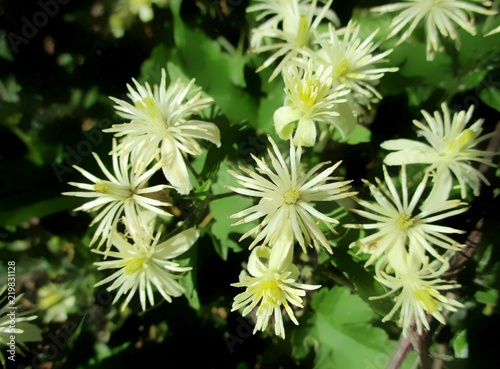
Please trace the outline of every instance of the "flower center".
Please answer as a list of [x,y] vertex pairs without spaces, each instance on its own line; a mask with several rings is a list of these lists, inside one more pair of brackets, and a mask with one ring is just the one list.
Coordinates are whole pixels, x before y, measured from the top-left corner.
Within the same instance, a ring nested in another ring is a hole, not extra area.
[[123,200],[130,198],[133,194],[132,190],[128,187],[117,185],[113,183],[106,181],[98,181],[93,187],[95,192],[105,194],[114,197],[118,199]]
[[411,218],[411,214],[401,214],[399,218],[396,223],[401,230],[406,230],[414,225],[414,219]]
[[432,0],[428,2],[428,11],[433,10],[437,8],[441,8],[442,7],[441,4],[443,1],[444,0]]
[[273,308],[279,306],[280,306],[282,297],[281,294],[281,290],[278,285],[277,281],[274,279],[270,279],[265,282],[260,286],[259,291],[263,298],[263,304],[267,305]]
[[333,73],[336,78],[340,78],[345,77],[348,73],[350,68],[350,64],[348,59],[344,59],[334,68]]
[[142,256],[137,256],[131,259],[124,262],[121,266],[124,267],[124,273],[127,275],[131,275],[136,273],[137,271],[145,269],[145,263],[146,265],[148,258],[144,255],[140,255]]
[[419,289],[416,293],[415,296],[417,300],[426,311],[431,314],[435,313],[438,309],[439,308],[439,304],[436,298],[436,293],[432,290],[428,288],[421,288],[423,289]]
[[312,77],[304,77],[298,87],[298,96],[300,101],[298,105],[298,109],[302,114],[306,114],[318,101],[318,97],[322,95],[327,87],[316,78]]
[[98,182],[92,187],[94,187],[94,191],[96,192],[105,194],[108,193],[109,189],[108,185],[106,183],[102,182]]
[[452,140],[449,144],[445,153],[448,154],[455,154],[471,146],[471,145],[478,135],[479,135],[480,131],[475,131],[471,129],[465,129],[457,138],[456,140]]
[[152,97],[146,97],[141,101],[137,101],[135,104],[136,107],[144,112],[150,117],[153,122],[161,123],[165,120],[163,120],[163,116],[157,105],[155,101]]
[[294,205],[300,198],[301,193],[300,192],[297,188],[293,188],[288,190],[284,193],[283,197],[285,204],[290,205]]
[[301,16],[297,33],[296,42],[296,46],[300,48],[304,47],[309,45],[309,34],[310,26],[309,21],[307,16]]

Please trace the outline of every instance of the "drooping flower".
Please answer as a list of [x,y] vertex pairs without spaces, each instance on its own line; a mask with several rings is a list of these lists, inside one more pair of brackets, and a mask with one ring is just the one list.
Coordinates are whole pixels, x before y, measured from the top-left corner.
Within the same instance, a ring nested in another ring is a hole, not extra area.
[[382,320],[384,322],[389,320],[399,311],[398,323],[402,328],[402,333],[406,337],[410,328],[414,325],[419,335],[425,330],[430,330],[428,316],[431,315],[441,323],[446,325],[446,321],[441,311],[446,310],[453,312],[464,306],[459,302],[446,296],[442,292],[452,289],[456,289],[460,285],[445,281],[440,277],[449,269],[449,265],[446,261],[439,266],[440,262],[436,260],[429,265],[428,258],[422,260],[410,253],[394,272],[394,276],[383,271],[382,264],[377,265],[375,279],[390,289],[386,294],[369,299],[379,299],[399,293],[394,299],[395,303],[392,309]]
[[136,16],[144,23],[150,22],[154,17],[154,6],[161,8],[165,8],[168,4],[170,0],[119,0],[114,3],[114,7],[109,19],[110,28],[115,37],[119,38],[123,36],[125,30],[131,26]]
[[350,21],[345,28],[337,30],[329,24],[329,32],[317,40],[321,48],[315,53],[315,60],[320,63],[326,66],[331,66],[332,77],[338,84],[342,84],[352,91],[354,101],[358,106],[368,108],[375,102],[379,101],[382,97],[375,87],[386,72],[396,72],[399,68],[389,67],[380,67],[376,64],[386,62],[385,57],[392,53],[392,48],[376,54],[376,51],[379,45],[373,41],[379,30],[376,30],[363,40],[359,35],[360,31],[360,25],[353,21]]
[[284,31],[292,33],[296,31],[294,28],[297,23],[296,16],[302,14],[307,14],[312,11],[315,17],[321,16],[335,25],[339,25],[340,21],[334,11],[325,7],[321,8],[316,6],[318,0],[300,0],[296,1],[284,0],[257,0],[246,8],[246,13],[258,12],[255,18],[257,22],[261,22],[256,29],[253,30],[250,39],[250,44],[252,49],[256,49],[262,46],[265,40],[262,34],[263,31],[276,30],[280,29],[280,24]]
[[344,138],[354,129],[354,125],[346,125],[340,117],[338,105],[348,102],[343,97],[351,92],[343,85],[339,85],[332,79],[332,67],[319,66],[315,68],[310,58],[304,70],[295,63],[290,63],[288,67],[284,69],[282,74],[285,82],[285,90],[286,96],[284,106],[277,109],[274,114],[274,126],[280,138],[285,139],[290,139],[295,129],[294,142],[301,146],[312,146],[316,143],[317,134],[316,123],[322,123],[331,125],[338,129]]
[[318,170],[331,162],[320,163],[305,173],[301,169],[300,163],[302,152],[301,146],[296,146],[290,139],[289,164],[285,161],[275,142],[269,137],[273,150],[267,150],[271,163],[270,168],[265,161],[252,155],[257,165],[257,173],[241,166],[240,168],[246,175],[237,174],[232,171],[228,172],[234,176],[244,188],[226,187],[231,190],[243,195],[260,198],[258,204],[232,215],[231,218],[244,218],[233,224],[234,226],[263,218],[260,223],[242,236],[240,241],[257,232],[257,236],[251,244],[250,249],[262,241],[262,245],[272,244],[285,232],[292,232],[304,251],[306,245],[317,247],[321,244],[332,254],[330,244],[316,222],[322,222],[333,232],[332,224],[338,224],[338,220],[325,215],[314,208],[311,203],[319,201],[334,201],[354,195],[357,192],[347,192],[352,181],[342,181],[329,176],[342,163],[340,161],[317,174]]
[[376,230],[376,232],[350,244],[351,249],[359,243],[360,247],[359,252],[364,252],[372,255],[364,266],[369,266],[378,258],[383,255],[387,257],[390,265],[394,266],[405,261],[406,255],[410,252],[423,260],[427,252],[437,259],[444,261],[436,249],[436,246],[444,249],[458,251],[463,245],[446,235],[449,234],[460,234],[465,232],[450,227],[433,224],[436,222],[454,215],[462,213],[468,210],[460,200],[421,201],[429,176],[428,171],[422,180],[414,191],[410,200],[405,166],[403,165],[400,172],[401,180],[401,196],[388,173],[387,168],[383,166],[385,184],[376,178],[377,186],[365,180],[376,202],[370,202],[365,200],[357,199],[358,203],[364,208],[352,209],[353,212],[375,222],[367,224],[346,224],[345,227],[369,230]]
[[284,236],[271,248],[265,247],[257,247],[252,250],[247,266],[248,273],[244,271],[240,274],[240,281],[230,285],[236,287],[244,287],[245,291],[237,295],[234,299],[231,312],[244,307],[242,315],[245,316],[257,307],[256,316],[257,320],[253,333],[255,334],[258,330],[263,331],[268,327],[270,318],[274,315],[275,334],[285,339],[285,331],[282,312],[283,308],[293,323],[298,325],[292,306],[303,308],[302,299],[306,294],[306,290],[312,290],[322,287],[318,285],[309,285],[296,282],[299,274],[298,268],[292,263],[293,251],[293,244]]
[[[266,16],[271,15],[271,18],[261,26],[253,29],[253,37],[258,39],[252,43],[257,46],[251,50],[255,53],[273,52],[257,70],[259,72],[273,64],[276,60],[281,59],[271,75],[269,81],[273,80],[291,60],[305,56],[310,54],[313,43],[314,31],[317,30],[323,20],[327,20],[336,24],[337,20],[335,15],[330,9],[333,0],[328,0],[321,9],[317,7],[317,0],[307,0],[303,1],[295,0],[281,0],[277,3],[271,0],[265,0],[266,5],[262,4],[253,10],[263,10],[262,16]],[[281,24],[281,29],[277,26]]]
[[[95,263],[99,270],[114,269],[114,273],[97,283],[94,287],[113,282],[106,290],[111,291],[118,289],[117,293],[113,302],[114,304],[123,295],[128,295],[121,307],[123,311],[137,291],[138,291],[142,310],[145,310],[147,300],[152,307],[154,303],[154,288],[167,302],[172,302],[172,297],[178,297],[184,293],[184,289],[177,280],[183,276],[179,273],[190,271],[192,267],[182,267],[177,263],[171,260],[184,253],[193,246],[200,235],[195,228],[190,228],[160,243],[158,243],[162,232],[158,232],[153,240],[138,232],[132,234],[132,244],[123,234],[118,234],[113,238],[113,246],[117,249],[109,252],[108,256],[114,259]],[[95,253],[104,254],[100,250]]]
[[[99,224],[90,242],[90,247],[100,238],[97,249],[107,240],[106,246],[108,250],[112,241],[110,236],[116,230],[118,222],[124,216],[129,226],[135,229],[143,229],[147,226],[143,220],[143,211],[149,211],[159,215],[170,216],[172,215],[160,207],[170,206],[170,204],[154,197],[162,197],[162,191],[170,186],[164,185],[157,185],[148,187],[148,182],[153,174],[164,164],[160,161],[148,169],[149,162],[140,164],[130,158],[130,152],[122,155],[112,154],[113,174],[108,170],[97,154],[93,153],[95,159],[107,179],[102,179],[75,165],[74,167],[92,183],[82,183],[68,182],[73,186],[85,190],[81,192],[64,192],[63,195],[92,198],[92,200],[75,209],[76,211],[99,212],[92,221],[90,225]],[[116,140],[113,140],[113,149],[117,147]]]
[[441,185],[452,186],[452,174],[458,180],[462,198],[466,198],[468,185],[472,189],[475,196],[479,195],[481,181],[489,185],[487,178],[477,169],[472,166],[473,162],[495,167],[489,156],[498,155],[497,153],[481,150],[476,147],[482,142],[490,138],[494,133],[481,135],[484,119],[477,119],[470,127],[466,128],[472,117],[474,108],[473,104],[467,111],[455,112],[451,118],[446,102],[441,105],[442,113],[436,110],[432,116],[424,110],[420,111],[425,119],[425,123],[414,119],[413,124],[419,128],[417,135],[424,138],[428,143],[406,139],[389,140],[382,143],[381,147],[385,149],[395,151],[385,156],[384,163],[388,165],[417,164],[429,164],[428,170],[436,170],[436,176],[441,178]]
[[186,194],[192,189],[184,155],[201,155],[201,148],[196,139],[208,140],[220,148],[220,132],[216,124],[190,118],[195,114],[212,104],[213,100],[209,98],[201,98],[201,88],[193,88],[195,79],[186,84],[179,80],[170,84],[166,89],[166,73],[163,68],[160,86],[155,85],[153,91],[147,82],[144,87],[134,80],[136,91],[128,84],[129,96],[134,105],[119,99],[111,98],[116,103],[115,108],[120,116],[131,122],[115,125],[103,131],[113,133],[118,137],[126,137],[117,149],[126,153],[134,151],[138,161],[149,162],[158,155],[157,149],[161,148],[159,154],[163,162],[162,170],[166,178],[179,193]]
[[405,28],[407,28],[397,41],[396,45],[400,44],[409,38],[413,32],[421,23],[425,23],[425,29],[427,40],[426,52],[428,60],[433,60],[435,52],[441,51],[439,35],[450,38],[454,41],[457,48],[460,46],[460,40],[457,33],[457,26],[463,29],[471,35],[476,35],[476,30],[474,24],[473,13],[488,15],[495,15],[496,11],[488,9],[482,6],[491,6],[491,1],[483,0],[472,0],[483,5],[476,5],[469,1],[447,0],[407,0],[404,2],[390,4],[372,8],[371,10],[378,13],[399,12],[399,14],[394,18],[389,26],[391,31],[387,38],[395,36]]

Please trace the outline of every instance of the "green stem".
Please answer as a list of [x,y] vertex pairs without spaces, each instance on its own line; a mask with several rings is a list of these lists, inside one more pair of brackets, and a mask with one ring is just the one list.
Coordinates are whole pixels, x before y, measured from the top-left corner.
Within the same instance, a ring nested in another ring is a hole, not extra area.
[[199,175],[196,171],[192,165],[192,164],[189,160],[185,160],[187,166],[190,171],[191,171],[195,178],[197,187],[199,186]]
[[233,192],[227,192],[229,193],[225,193],[214,195],[209,195],[207,196],[207,200],[211,201],[215,201],[216,200],[225,198],[233,196],[238,195],[237,193]]
[[387,369],[399,369],[403,363],[411,349],[412,349],[412,345],[409,339],[401,335],[397,345]]

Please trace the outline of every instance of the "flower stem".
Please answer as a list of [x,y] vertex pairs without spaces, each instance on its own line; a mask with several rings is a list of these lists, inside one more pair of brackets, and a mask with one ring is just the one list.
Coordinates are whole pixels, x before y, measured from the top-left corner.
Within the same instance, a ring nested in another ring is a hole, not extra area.
[[409,352],[413,349],[416,353],[418,357],[420,365],[420,369],[431,369],[431,359],[428,350],[429,345],[428,342],[428,336],[425,331],[420,334],[416,331],[414,324],[408,333],[408,338],[401,335],[396,348],[387,369],[400,369]]
[[225,193],[214,195],[209,195],[208,198],[209,201],[213,201],[215,200],[222,199],[224,198],[233,196],[238,195],[237,193],[233,192],[227,192],[229,193]]
[[412,345],[409,339],[401,335],[396,348],[391,359],[390,363],[388,364],[387,369],[399,369],[403,363],[406,358],[407,354],[411,351]]

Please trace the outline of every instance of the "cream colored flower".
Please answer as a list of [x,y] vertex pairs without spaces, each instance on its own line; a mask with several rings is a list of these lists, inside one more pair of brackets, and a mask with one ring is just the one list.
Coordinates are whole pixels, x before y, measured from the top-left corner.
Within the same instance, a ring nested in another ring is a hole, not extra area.
[[[178,263],[170,260],[184,253],[193,246],[200,235],[195,228],[190,228],[165,241],[158,243],[162,232],[158,232],[153,240],[138,233],[133,234],[132,244],[123,234],[117,234],[113,239],[113,244],[116,249],[109,252],[108,256],[114,259],[95,263],[99,270],[115,269],[114,273],[97,283],[94,287],[113,282],[106,290],[111,291],[118,289],[113,304],[123,295],[127,296],[121,308],[123,311],[137,291],[138,291],[142,310],[146,310],[146,300],[152,307],[154,303],[154,288],[166,301],[171,302],[173,297],[181,296],[184,292],[184,288],[177,281],[182,277],[179,273],[189,271],[192,267],[180,267]],[[106,254],[99,251],[94,252],[101,254]]]
[[293,140],[290,140],[289,163],[285,161],[274,141],[269,137],[273,152],[268,150],[271,166],[270,168],[263,159],[259,159],[252,155],[257,165],[257,172],[241,167],[239,168],[247,175],[242,175],[229,171],[244,188],[239,188],[228,186],[227,188],[240,194],[261,199],[258,204],[232,215],[231,218],[244,218],[233,224],[234,226],[263,218],[261,223],[243,235],[240,240],[244,239],[253,233],[258,235],[251,244],[250,249],[262,241],[262,245],[272,244],[285,232],[293,233],[304,251],[306,245],[318,247],[322,245],[332,254],[332,250],[327,239],[317,224],[322,221],[333,233],[332,224],[338,224],[338,220],[330,217],[317,210],[310,204],[319,201],[334,201],[354,195],[357,192],[348,192],[350,181],[340,181],[336,178],[330,177],[333,171],[340,165],[340,161],[319,173],[319,169],[330,162],[320,163],[305,173],[301,169],[300,162],[303,148],[294,146]]
[[374,37],[379,32],[377,30],[370,34],[367,38],[363,39],[359,36],[360,30],[360,25],[351,20],[346,27],[338,30],[330,25],[328,33],[317,39],[320,49],[316,52],[315,59],[317,62],[331,68],[332,72],[332,77],[338,84],[342,84],[352,91],[354,103],[362,107],[369,108],[372,103],[379,101],[382,97],[375,87],[386,72],[396,72],[399,68],[384,67],[380,67],[376,64],[386,62],[384,58],[392,52],[392,49],[377,53],[378,44],[373,41]]
[[439,33],[444,37],[449,37],[454,41],[457,48],[460,46],[460,40],[457,33],[457,25],[472,35],[476,35],[473,13],[488,15],[495,15],[496,11],[484,8],[483,6],[491,6],[491,1],[481,0],[472,0],[482,5],[476,5],[469,1],[445,0],[408,0],[405,2],[395,3],[372,8],[371,11],[380,13],[400,12],[392,21],[389,27],[391,31],[387,38],[395,36],[407,27],[406,31],[402,34],[397,42],[397,45],[408,39],[413,32],[421,23],[425,23],[425,29],[427,40],[427,59],[432,61],[435,52],[439,52],[442,48],[439,39]]
[[398,264],[405,262],[406,255],[411,252],[423,261],[426,251],[439,260],[444,261],[442,257],[435,248],[436,246],[447,250],[459,251],[463,245],[452,239],[446,234],[460,234],[465,232],[453,228],[434,224],[436,222],[454,215],[462,213],[468,210],[460,200],[443,200],[434,202],[420,201],[427,185],[429,173],[425,174],[423,179],[413,192],[413,197],[409,197],[410,191],[407,184],[406,168],[403,164],[401,171],[401,197],[386,169],[388,168],[383,167],[385,184],[377,178],[377,186],[366,181],[375,202],[357,199],[362,208],[351,210],[355,213],[374,222],[367,224],[346,224],[345,227],[377,231],[350,244],[351,248],[359,244],[360,246],[359,252],[365,252],[372,255],[364,266],[370,266],[375,260],[384,255],[389,260],[389,264],[395,268]]
[[341,23],[334,11],[326,7],[317,7],[317,0],[257,0],[247,7],[246,12],[248,13],[259,12],[255,18],[257,22],[261,22],[256,29],[252,30],[250,41],[251,48],[254,49],[261,47],[265,39],[261,32],[265,31],[282,29],[286,32],[291,33],[296,32],[295,27],[297,23],[296,19],[298,15],[313,12],[313,16],[321,16],[326,20],[331,22],[336,26]]
[[134,20],[134,16],[138,16],[140,20],[144,23],[150,22],[154,17],[154,6],[161,8],[166,8],[170,0],[120,0],[113,2],[115,3],[113,11],[109,19],[110,28],[116,38],[122,37],[126,28],[130,27]]
[[351,92],[342,85],[338,85],[332,78],[332,67],[325,68],[322,64],[317,69],[313,65],[313,61],[309,59],[304,70],[295,63],[291,63],[282,72],[285,83],[285,90],[286,96],[284,106],[276,110],[274,114],[274,126],[280,138],[285,139],[290,139],[295,129],[294,142],[300,146],[313,146],[316,142],[317,135],[316,124],[321,123],[331,125],[338,129],[344,138],[354,129],[354,125],[343,125],[344,121],[339,118],[338,105],[348,102],[343,97]]
[[[110,236],[116,231],[119,220],[124,216],[129,227],[135,229],[143,229],[147,227],[143,219],[142,211],[149,211],[159,215],[170,216],[172,215],[160,207],[170,206],[170,204],[154,197],[163,198],[162,191],[170,186],[164,185],[157,185],[148,187],[148,182],[152,175],[161,168],[163,162],[159,162],[147,169],[149,162],[139,164],[130,158],[130,152],[120,156],[112,154],[113,175],[105,166],[97,154],[93,153],[95,159],[107,179],[102,179],[77,166],[73,167],[93,183],[92,184],[69,182],[68,184],[86,191],[79,192],[64,192],[63,195],[92,198],[92,200],[75,209],[76,211],[99,212],[90,225],[99,224],[90,242],[90,247],[100,238],[97,249],[107,240],[106,249],[110,248],[112,241]],[[117,145],[115,139],[112,146],[116,149]]]
[[463,307],[461,303],[445,296],[442,291],[458,288],[458,284],[444,281],[440,278],[450,268],[447,262],[439,264],[438,260],[429,265],[427,257],[423,260],[408,253],[405,260],[395,270],[395,275],[391,275],[382,270],[382,264],[377,264],[375,279],[390,289],[386,294],[369,299],[380,299],[400,292],[394,299],[395,303],[392,309],[382,320],[384,322],[389,320],[399,311],[398,323],[402,328],[403,335],[407,336],[409,330],[414,324],[420,336],[424,329],[429,331],[428,315],[431,315],[441,323],[446,324],[445,319],[441,312],[445,310],[454,312]]
[[[255,53],[265,53],[272,51],[272,55],[266,59],[262,66],[257,69],[257,73],[268,67],[279,59],[281,59],[268,80],[270,81],[277,77],[288,62],[292,61],[295,58],[299,58],[310,54],[313,43],[314,33],[318,28],[322,21],[325,20],[336,23],[337,18],[330,9],[333,0],[328,0],[320,10],[317,6],[317,1],[281,0],[277,3],[271,0],[266,0],[265,3],[270,5],[261,4],[259,9],[263,10],[262,16],[271,15],[270,20],[262,25],[252,30],[254,38],[258,38],[253,43],[256,47],[251,50]],[[281,28],[277,27],[279,23],[283,26]]]
[[156,158],[160,147],[160,156],[163,161],[162,169],[166,178],[177,191],[182,194],[188,194],[192,188],[184,157],[185,154],[196,155],[201,155],[201,148],[196,139],[208,140],[220,148],[220,131],[215,124],[190,118],[195,114],[212,104],[212,98],[202,98],[200,88],[193,88],[195,79],[186,84],[179,80],[171,84],[166,89],[166,73],[163,68],[160,86],[155,85],[153,92],[147,82],[144,87],[134,80],[136,91],[128,84],[129,96],[134,105],[119,99],[110,98],[118,104],[114,107],[120,116],[130,121],[129,123],[117,124],[103,131],[113,133],[118,137],[125,138],[116,150],[122,150],[126,153],[133,151],[139,162],[148,162]]
[[487,134],[481,136],[484,119],[478,119],[470,127],[466,128],[472,117],[474,108],[473,104],[467,111],[456,112],[451,116],[447,106],[444,102],[441,106],[442,113],[436,110],[432,116],[424,110],[420,111],[425,119],[425,123],[414,119],[413,124],[418,128],[417,135],[424,138],[427,143],[406,139],[398,139],[386,141],[381,144],[382,148],[393,151],[385,157],[384,163],[388,165],[417,164],[429,164],[428,171],[435,170],[436,176],[440,178],[440,183],[449,193],[452,181],[452,175],[458,180],[462,198],[466,198],[466,186],[472,188],[475,196],[479,196],[480,182],[489,183],[486,177],[477,169],[472,166],[473,161],[490,166],[496,167],[488,157],[499,153],[484,151],[477,148],[479,144],[491,137],[494,133]]
[[240,276],[240,281],[230,285],[236,287],[244,287],[245,291],[237,295],[234,299],[231,312],[245,307],[241,315],[245,316],[257,307],[257,322],[254,328],[254,335],[258,330],[263,331],[268,327],[271,316],[273,316],[275,327],[274,331],[276,335],[285,338],[285,330],[283,320],[282,309],[284,309],[293,323],[298,325],[292,306],[303,308],[302,299],[306,294],[306,290],[312,290],[322,287],[318,285],[310,285],[298,283],[297,278],[299,274],[298,268],[292,263],[293,253],[293,245],[286,237],[278,239],[278,243],[273,245],[271,249],[267,247],[257,247],[252,250],[247,266],[248,274],[244,270]]
[[49,283],[38,290],[38,307],[45,312],[43,319],[44,323],[57,322],[65,322],[68,318],[68,313],[73,311],[76,306],[76,298],[74,289],[68,288],[61,285],[57,285],[53,283]]

